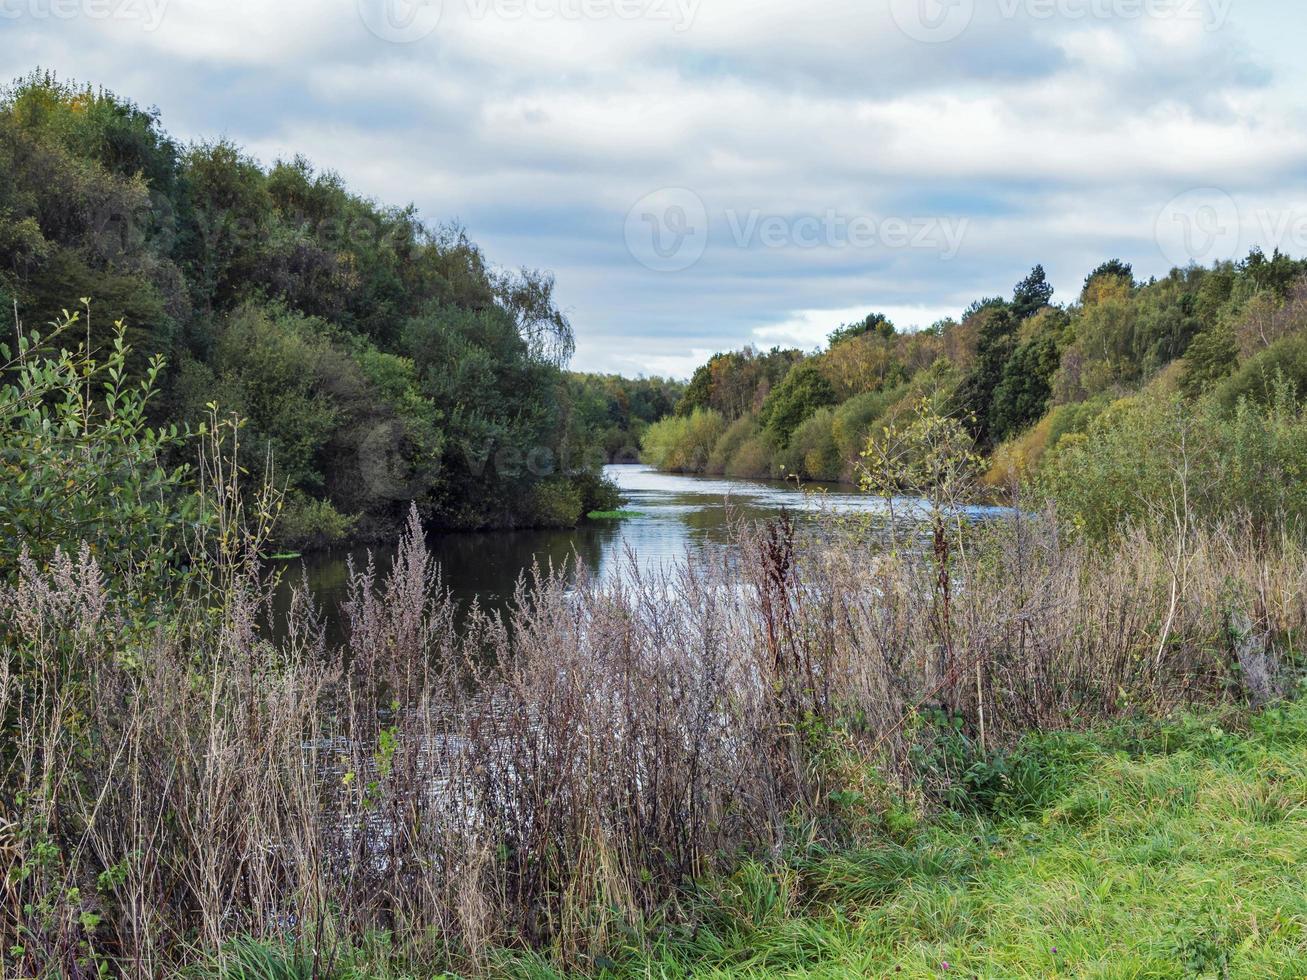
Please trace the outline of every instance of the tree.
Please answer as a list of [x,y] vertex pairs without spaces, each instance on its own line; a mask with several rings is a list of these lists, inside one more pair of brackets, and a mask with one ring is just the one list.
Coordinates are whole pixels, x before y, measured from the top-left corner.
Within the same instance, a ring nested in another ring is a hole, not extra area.
[[828,337],[828,347],[832,348],[848,340],[869,334],[874,334],[886,340],[896,335],[896,329],[893,324],[883,313],[870,313],[863,320],[848,324],[844,324],[834,330]]
[[769,433],[782,445],[786,444],[794,430],[818,408],[835,404],[837,399],[833,388],[814,363],[804,362],[794,367],[780,384],[770,392],[759,415],[760,420]]
[[979,325],[975,363],[959,387],[957,395],[959,406],[970,420],[973,437],[982,446],[988,446],[993,438],[990,429],[991,410],[995,390],[1002,381],[1007,362],[1015,349],[1017,324],[1005,303],[1001,306],[990,306],[978,315]]
[[990,410],[990,435],[994,442],[1002,442],[1040,419],[1045,413],[1051,393],[1051,382],[1060,362],[1060,350],[1055,338],[1047,333],[1033,338],[1017,348],[1004,367],[1002,379],[995,390]]
[[1187,397],[1193,398],[1202,394],[1219,381],[1229,376],[1235,369],[1238,359],[1238,347],[1233,331],[1226,327],[1215,327],[1197,335],[1184,354],[1180,388]]
[[1042,265],[1036,265],[1027,277],[1016,285],[1011,306],[1013,316],[1018,320],[1028,319],[1041,309],[1048,306],[1054,291],[1053,286],[1047,282],[1045,271]]
[[1132,265],[1119,259],[1113,258],[1102,263],[1098,266],[1086,277],[1082,291],[1088,288],[1093,281],[1101,277],[1107,277],[1125,280],[1131,284],[1134,282]]

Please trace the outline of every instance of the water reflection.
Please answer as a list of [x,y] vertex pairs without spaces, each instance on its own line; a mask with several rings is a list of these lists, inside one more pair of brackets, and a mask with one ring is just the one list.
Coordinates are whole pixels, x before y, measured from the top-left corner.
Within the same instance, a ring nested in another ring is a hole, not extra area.
[[[823,508],[845,511],[881,511],[885,505],[877,498],[843,489],[804,488],[780,482],[699,477],[662,473],[642,465],[613,465],[604,471],[619,484],[627,501],[625,508],[641,515],[633,518],[588,522],[577,529],[474,532],[433,532],[428,538],[429,547],[444,571],[445,582],[456,599],[465,604],[476,598],[484,607],[502,608],[511,597],[519,576],[535,562],[560,567],[578,557],[602,580],[617,573],[629,553],[642,568],[651,569],[672,563],[699,549],[726,544],[731,520],[755,520],[773,516],[784,510],[810,512]],[[345,596],[349,558],[361,569],[368,559],[368,548],[326,550],[289,563],[278,602],[280,619],[289,603],[289,584],[306,581],[327,619],[331,638],[338,638],[339,605]],[[385,573],[393,555],[393,547],[371,548],[379,570]]]

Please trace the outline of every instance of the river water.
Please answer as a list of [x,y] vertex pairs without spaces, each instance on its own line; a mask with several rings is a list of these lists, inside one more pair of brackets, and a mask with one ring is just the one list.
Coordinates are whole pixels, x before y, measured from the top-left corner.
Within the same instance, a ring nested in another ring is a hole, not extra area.
[[[445,582],[455,598],[465,603],[475,598],[485,607],[501,608],[511,596],[520,575],[535,563],[573,566],[577,557],[601,580],[623,568],[628,554],[646,570],[676,561],[703,548],[724,545],[729,537],[729,519],[755,520],[775,516],[783,510],[812,511],[824,506],[844,511],[875,511],[883,508],[882,500],[844,488],[803,488],[777,481],[741,480],[662,473],[643,465],[612,465],[604,472],[618,484],[626,501],[624,509],[639,516],[586,522],[574,529],[461,532],[432,532],[427,543],[443,570]],[[337,618],[339,605],[345,596],[349,558],[360,568],[367,563],[369,547],[324,550],[287,562],[278,604],[285,610],[291,584],[307,583],[331,626]],[[380,571],[388,569],[394,546],[370,547]]]
[[[476,598],[483,608],[503,609],[521,575],[536,562],[574,569],[578,557],[600,581],[618,573],[632,558],[643,570],[667,565],[703,549],[727,544],[731,519],[751,521],[776,516],[784,510],[802,513],[824,508],[844,512],[883,512],[883,499],[844,487],[827,488],[774,481],[744,480],[663,473],[643,465],[609,465],[604,471],[620,488],[625,499],[624,509],[639,515],[620,519],[588,521],[573,529],[460,532],[431,532],[426,543],[443,570],[444,583],[462,606]],[[367,564],[369,547],[328,549],[287,562],[274,613],[280,623],[289,604],[291,586],[307,583],[327,621],[329,639],[339,639],[339,607],[346,594],[349,559],[360,569]],[[380,572],[387,572],[395,547],[373,545],[370,549]],[[1005,512],[1000,508],[967,508],[978,519]],[[897,513],[911,512],[913,500],[896,503]]]

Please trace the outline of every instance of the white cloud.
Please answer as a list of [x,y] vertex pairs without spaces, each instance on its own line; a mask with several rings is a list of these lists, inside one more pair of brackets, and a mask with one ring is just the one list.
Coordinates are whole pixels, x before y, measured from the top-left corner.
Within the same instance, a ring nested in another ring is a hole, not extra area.
[[787,346],[808,350],[823,346],[831,332],[839,326],[861,320],[873,312],[883,313],[902,333],[926,327],[950,316],[956,318],[963,307],[934,307],[914,305],[874,305],[835,309],[814,309],[797,311],[782,321],[753,329],[753,336],[758,347]]
[[[684,374],[709,352],[750,342],[816,344],[842,320],[881,309],[902,325],[929,323],[979,295],[1004,292],[1037,261],[1045,264],[1064,298],[1073,295],[1091,264],[1117,254],[1145,274],[1166,271],[1153,226],[1165,203],[1192,187],[1215,186],[1257,209],[1282,212],[1307,196],[1307,131],[1296,97],[1295,51],[1284,39],[1307,23],[1307,10],[1277,6],[1272,17],[1250,2],[1234,5],[1218,31],[1173,18],[1004,19],[983,3],[971,28],[949,45],[918,44],[896,30],[882,2],[817,0],[800,8],[777,0],[638,0],[691,14],[686,31],[664,18],[543,16],[583,0],[524,0],[527,15],[508,19],[494,13],[505,0],[447,0],[430,35],[410,44],[388,43],[369,33],[355,1],[171,0],[154,32],[128,22],[0,20],[0,74],[16,75],[39,63],[163,109],[164,123],[182,138],[229,135],[266,161],[300,151],[368,195],[399,205],[413,200],[432,223],[458,217],[498,263],[552,268],[578,334],[577,366]],[[698,193],[718,229],[727,210],[790,218],[826,215],[966,220],[968,232],[954,262],[921,249],[744,249],[717,234],[700,261],[677,275],[654,273],[631,259],[623,238],[623,217],[637,198],[671,185]]]

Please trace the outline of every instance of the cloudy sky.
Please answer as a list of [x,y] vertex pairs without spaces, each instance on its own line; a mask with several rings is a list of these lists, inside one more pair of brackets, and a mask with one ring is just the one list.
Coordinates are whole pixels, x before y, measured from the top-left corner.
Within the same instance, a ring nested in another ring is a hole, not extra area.
[[711,352],[747,344],[815,346],[837,324],[878,309],[906,328],[954,314],[977,296],[1007,291],[1036,261],[1044,264],[1062,299],[1071,298],[1093,264],[1120,255],[1146,276],[1188,261],[1233,257],[1255,244],[1307,254],[1307,127],[1301,98],[1307,8],[1280,0],[267,0],[0,0],[0,76],[13,77],[40,65],[161,109],[165,126],[180,139],[229,136],[265,162],[298,153],[342,174],[353,188],[388,203],[415,203],[430,222],[460,221],[497,264],[551,269],[577,333],[577,368],[685,375]]

